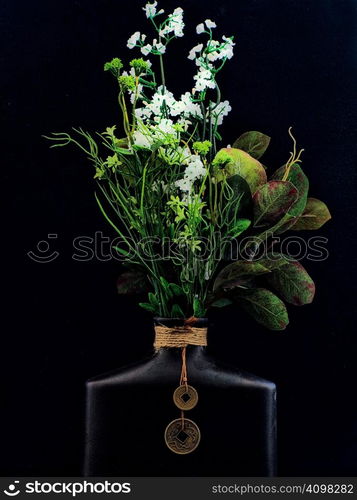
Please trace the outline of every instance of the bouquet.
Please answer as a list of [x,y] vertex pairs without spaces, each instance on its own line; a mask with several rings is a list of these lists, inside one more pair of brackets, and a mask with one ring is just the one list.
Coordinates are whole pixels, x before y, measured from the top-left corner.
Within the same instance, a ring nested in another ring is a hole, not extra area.
[[83,151],[94,167],[98,191],[95,196],[101,212],[117,234],[119,242],[115,248],[122,259],[124,268],[118,280],[118,293],[137,294],[140,306],[154,315],[169,318],[197,318],[205,316],[209,308],[234,304],[244,309],[260,323],[272,330],[283,330],[289,322],[285,302],[296,305],[308,304],[313,300],[315,288],[314,283],[300,262],[274,250],[273,240],[289,229],[296,231],[318,229],[331,217],[328,208],[322,201],[308,196],[309,181],[301,166],[301,154],[291,130],[292,151],[284,165],[271,173],[261,161],[270,141],[269,135],[254,131],[244,133],[230,145],[221,148],[222,138],[219,131],[225,116],[231,111],[230,103],[222,97],[219,85],[220,73],[233,55],[235,44],[233,36],[218,36],[216,23],[208,19],[196,26],[197,42],[185,57],[191,59],[194,72],[192,88],[178,96],[172,93],[166,84],[165,58],[172,56],[171,46],[184,35],[183,9],[178,7],[168,15],[155,2],[146,4],[143,10],[153,30],[152,38],[137,31],[128,38],[127,46],[139,56],[126,64],[118,57],[104,64],[104,70],[113,76],[118,87],[118,101],[121,113],[120,121],[100,133],[91,134],[81,129],[73,129],[73,134],[55,133],[47,138],[54,141],[53,147],[74,144]]

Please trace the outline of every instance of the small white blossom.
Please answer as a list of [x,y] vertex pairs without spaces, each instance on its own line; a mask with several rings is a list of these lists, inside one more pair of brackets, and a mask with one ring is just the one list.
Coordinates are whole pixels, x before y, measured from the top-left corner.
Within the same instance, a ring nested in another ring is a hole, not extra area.
[[179,7],[175,9],[173,13],[169,16],[163,28],[159,32],[160,37],[165,37],[171,33],[173,33],[177,37],[181,37],[184,35],[183,30],[184,26],[183,17],[183,9]]
[[160,54],[164,54],[166,50],[165,44],[164,46],[161,42],[155,44],[155,48]]
[[173,18],[172,22],[174,25],[174,33],[176,37],[181,37],[184,35],[183,32],[184,25],[183,20],[183,9],[179,7],[174,10],[173,15],[172,15],[174,19]]
[[128,40],[127,43],[127,47],[131,49],[135,47],[137,45],[137,41],[138,41],[141,35],[140,36],[140,32],[136,31]]
[[196,53],[201,51],[203,48],[203,44],[199,44],[194,47],[193,47],[189,53],[189,54],[188,58],[192,60],[196,57]]
[[223,123],[223,117],[228,115],[228,114],[232,109],[228,100],[225,101],[221,102],[220,102],[216,108],[214,108],[215,105],[213,104],[212,114],[216,119],[217,117],[217,124],[220,125]]
[[176,181],[175,180],[175,185],[183,192],[187,192],[191,191],[192,185],[192,183],[187,179],[184,178]]
[[[213,62],[218,59],[221,59],[221,55],[219,51],[220,43],[220,42],[213,40],[212,39],[209,43],[209,48],[210,52],[207,55],[207,59],[211,62]],[[217,50],[212,50],[215,49]]]
[[195,181],[205,176],[206,172],[206,168],[205,168],[199,155],[192,155],[188,160],[186,170],[185,168],[183,179],[178,180],[174,183],[181,191],[186,192],[190,192],[192,188]]
[[153,4],[147,3],[143,9],[145,12],[147,18],[151,18],[155,16],[156,12],[157,1],[153,1],[155,2]]
[[196,117],[203,118],[202,112],[200,107],[199,104],[192,102],[191,95],[189,92],[184,93],[186,94],[181,95],[181,102],[183,103],[184,107],[184,116],[187,117],[191,115]]
[[151,53],[152,47],[150,44],[148,44],[146,45],[142,47],[141,46],[141,50],[142,54],[147,55],[150,53]]
[[150,148],[152,144],[152,141],[149,140],[148,136],[143,134],[142,132],[137,130],[133,134],[133,141],[135,145],[143,147]]
[[233,45],[234,47],[235,43],[233,43],[232,39],[225,36],[222,37],[225,42],[225,46],[219,50],[221,51],[222,57],[226,57],[230,60],[233,56]]
[[148,120],[150,119],[152,114],[152,110],[148,107],[146,102],[145,102],[143,107],[135,109],[135,116],[140,119],[143,120]]
[[194,77],[196,81],[195,87],[194,90],[197,91],[203,91],[207,88],[215,89],[216,85],[212,72],[208,69],[200,68],[198,72]]
[[165,105],[169,112],[171,107],[175,104],[175,100],[173,94],[166,89],[164,90],[163,86],[159,86],[156,93],[153,96],[151,102],[147,104],[147,106],[155,116],[160,117],[162,113],[163,106]]
[[211,19],[207,19],[206,18],[205,23],[207,27],[207,28],[211,29],[212,28],[216,28],[216,23],[210,20]]
[[169,134],[176,135],[177,133],[173,126],[173,121],[170,119],[163,118],[158,122],[157,126],[152,127],[157,130],[155,130],[155,135],[159,137],[163,135],[161,134]]
[[202,23],[201,23],[197,25],[196,30],[197,34],[200,34],[204,32],[205,30],[204,24]]

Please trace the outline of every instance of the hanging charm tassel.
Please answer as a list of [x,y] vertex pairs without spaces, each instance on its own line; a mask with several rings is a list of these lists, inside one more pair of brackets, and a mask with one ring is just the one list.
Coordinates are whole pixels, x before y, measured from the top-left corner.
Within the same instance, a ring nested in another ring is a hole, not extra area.
[[198,401],[198,396],[197,392],[192,386],[188,385],[188,379],[186,357],[186,345],[182,349],[182,364],[180,380],[180,386],[174,391],[173,398],[175,404],[181,411],[181,418],[175,420],[170,423],[165,430],[165,442],[169,449],[175,453],[180,454],[186,454],[190,453],[196,449],[200,441],[201,436],[199,428],[192,420],[185,418],[184,411],[188,411],[196,406]]

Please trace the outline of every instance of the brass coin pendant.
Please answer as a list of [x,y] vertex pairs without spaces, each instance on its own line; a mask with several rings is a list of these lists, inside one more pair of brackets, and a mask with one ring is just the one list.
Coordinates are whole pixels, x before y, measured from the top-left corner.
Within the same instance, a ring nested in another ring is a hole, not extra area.
[[173,398],[175,405],[181,410],[187,411],[193,409],[197,405],[198,399],[198,395],[196,390],[191,386],[181,385],[174,391]]
[[165,431],[165,440],[166,444],[171,451],[177,454],[186,454],[190,453],[196,449],[200,441],[201,435],[198,427],[192,420],[179,418],[172,421],[167,427]]

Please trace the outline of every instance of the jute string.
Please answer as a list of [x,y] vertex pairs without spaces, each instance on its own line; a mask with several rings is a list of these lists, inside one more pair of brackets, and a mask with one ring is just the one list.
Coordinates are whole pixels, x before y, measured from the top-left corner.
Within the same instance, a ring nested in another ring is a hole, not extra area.
[[155,337],[154,346],[156,350],[162,347],[177,347],[182,348],[188,345],[205,346],[207,345],[207,328],[198,328],[186,325],[185,326],[169,327],[159,325],[155,327]]

